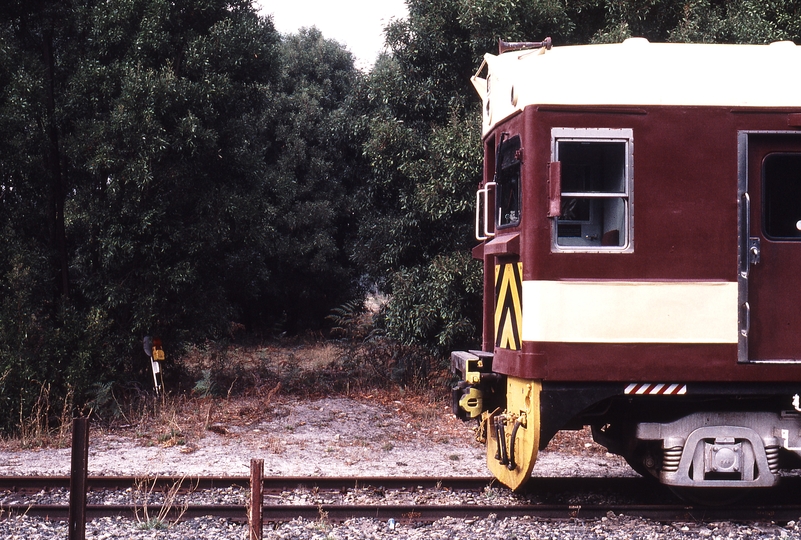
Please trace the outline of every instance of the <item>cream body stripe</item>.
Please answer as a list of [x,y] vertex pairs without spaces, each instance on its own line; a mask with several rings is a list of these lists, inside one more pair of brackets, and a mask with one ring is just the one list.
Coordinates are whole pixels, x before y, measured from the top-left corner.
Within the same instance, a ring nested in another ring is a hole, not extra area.
[[523,281],[523,318],[522,333],[523,341],[547,342],[600,343],[709,343],[738,344],[738,286],[736,282],[652,282],[596,281]]

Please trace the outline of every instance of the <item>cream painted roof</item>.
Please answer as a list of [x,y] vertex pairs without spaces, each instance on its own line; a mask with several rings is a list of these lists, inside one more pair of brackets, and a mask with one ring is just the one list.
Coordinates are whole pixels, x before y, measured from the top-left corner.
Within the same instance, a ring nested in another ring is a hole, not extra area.
[[763,45],[676,44],[650,43],[645,38],[631,38],[619,44],[587,45],[509,52],[499,55],[485,54],[486,78],[481,78],[484,63],[472,81],[484,102],[483,130],[485,134],[499,121],[531,104],[568,105],[662,105],[760,107],[801,107],[801,47],[791,42],[779,42]]

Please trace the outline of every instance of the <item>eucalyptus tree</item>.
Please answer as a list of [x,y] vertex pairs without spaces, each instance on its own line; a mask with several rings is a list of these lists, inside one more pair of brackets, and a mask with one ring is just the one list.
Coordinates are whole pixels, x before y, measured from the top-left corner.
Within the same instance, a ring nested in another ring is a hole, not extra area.
[[229,294],[263,282],[262,238],[269,233],[272,206],[260,196],[266,182],[267,158],[275,137],[270,127],[276,114],[270,88],[277,76],[279,36],[269,19],[258,18],[248,0],[11,0],[0,13],[0,122],[4,135],[0,144],[0,222],[5,240],[0,250],[0,389],[5,428],[45,396],[54,404],[71,390],[80,401],[93,381],[133,379],[147,365],[138,362],[138,344],[145,332],[160,332],[173,339],[218,335],[225,332],[240,308]]
[[[264,194],[275,206],[274,233],[265,241],[265,266],[271,277],[252,309],[262,312],[258,318],[280,324],[288,331],[319,327],[330,310],[346,301],[353,294],[356,272],[345,251],[355,228],[354,203],[367,168],[361,149],[366,134],[354,95],[364,76],[355,68],[353,55],[340,43],[324,37],[317,28],[312,27],[284,37],[280,49],[280,76],[275,85],[274,107],[278,110],[273,126],[275,142],[268,158],[270,165],[265,177],[269,192]],[[277,306],[278,313],[270,313]]]

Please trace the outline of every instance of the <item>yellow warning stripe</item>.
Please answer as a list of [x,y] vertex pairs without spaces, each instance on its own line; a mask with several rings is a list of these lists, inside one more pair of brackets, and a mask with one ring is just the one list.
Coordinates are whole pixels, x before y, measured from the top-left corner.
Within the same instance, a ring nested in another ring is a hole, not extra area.
[[521,350],[522,320],[522,263],[516,262],[496,266],[496,278],[495,283],[496,301],[494,314],[496,337],[495,343],[497,347],[513,350]]

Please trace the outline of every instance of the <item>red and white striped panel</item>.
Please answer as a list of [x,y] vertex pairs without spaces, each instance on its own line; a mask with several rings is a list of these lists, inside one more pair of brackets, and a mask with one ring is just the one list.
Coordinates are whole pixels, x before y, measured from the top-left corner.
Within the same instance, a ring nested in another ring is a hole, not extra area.
[[687,391],[687,386],[679,384],[649,383],[632,383],[626,387],[624,394],[643,395],[684,395]]

